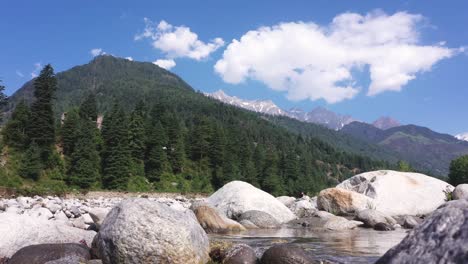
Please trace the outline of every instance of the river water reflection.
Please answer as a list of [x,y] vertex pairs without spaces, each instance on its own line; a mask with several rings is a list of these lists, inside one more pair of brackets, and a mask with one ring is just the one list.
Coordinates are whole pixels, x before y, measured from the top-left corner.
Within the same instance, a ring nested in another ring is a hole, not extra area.
[[359,228],[354,230],[340,231],[334,231],[315,229],[294,229],[284,228],[276,230],[272,229],[249,230],[240,234],[209,235],[212,240],[230,241],[236,243],[244,243],[253,247],[259,257],[267,248],[276,243],[281,243],[288,242],[298,244],[309,252],[314,259],[328,261],[334,263],[373,263],[389,249],[400,242],[406,235],[406,230],[402,229],[398,229],[390,232],[376,231],[369,229]]

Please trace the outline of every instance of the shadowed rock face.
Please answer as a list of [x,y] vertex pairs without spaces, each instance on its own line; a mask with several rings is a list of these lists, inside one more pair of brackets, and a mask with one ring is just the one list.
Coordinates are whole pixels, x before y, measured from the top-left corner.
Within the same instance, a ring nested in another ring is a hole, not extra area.
[[467,263],[468,257],[468,200],[458,200],[446,203],[433,213],[422,223],[416,227],[405,237],[401,243],[391,249],[381,258],[377,262],[377,264],[418,263],[430,264],[443,263]]
[[284,244],[282,245],[277,245],[270,248],[264,253],[261,259],[261,264],[314,264],[319,262],[314,261],[311,257],[307,255],[306,251],[299,247],[294,245],[288,244]]
[[8,263],[9,264],[44,264],[44,263],[60,259],[68,258],[72,258],[76,260],[86,261],[91,258],[90,251],[86,246],[80,244],[69,243],[65,244],[44,244],[28,246],[21,249],[12,256]]

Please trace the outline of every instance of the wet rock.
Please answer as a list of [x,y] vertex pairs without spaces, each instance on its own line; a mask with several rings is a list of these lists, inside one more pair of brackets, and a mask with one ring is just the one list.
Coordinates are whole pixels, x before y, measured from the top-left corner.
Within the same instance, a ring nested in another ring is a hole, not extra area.
[[334,217],[328,218],[325,223],[323,227],[330,230],[345,230],[354,229],[359,226],[364,224],[361,222],[357,221],[349,220],[343,217],[335,216]]
[[366,227],[370,227],[372,228],[378,223],[385,223],[392,226],[398,223],[397,222],[394,218],[376,210],[369,209],[365,209],[365,210],[358,211],[356,215],[356,220],[363,222]]
[[269,214],[261,211],[254,210],[250,210],[243,213],[239,218],[240,221],[246,220],[249,221],[259,228],[278,228],[280,224],[279,221]]
[[49,243],[75,243],[83,239],[89,244],[90,244],[96,233],[92,231],[87,231],[65,225],[63,222],[47,220],[26,215],[6,214],[0,214],[0,232],[1,236],[0,243],[0,256],[10,256],[21,248],[31,245]]
[[294,245],[288,244],[284,244],[280,245],[276,245],[268,249],[263,255],[260,262],[262,264],[311,264],[320,263],[315,261],[308,255],[306,251],[299,247]]
[[203,228],[204,228],[206,232],[211,233],[223,233],[231,231],[242,231],[246,230],[245,227],[233,220],[220,216],[216,210],[208,206],[198,206],[194,211],[198,221]]
[[454,200],[463,199],[468,199],[468,184],[460,184],[456,186],[456,187],[452,193],[452,197]]
[[338,185],[337,187],[365,195],[373,199],[375,207],[371,208],[391,216],[404,215],[425,215],[431,213],[446,201],[446,191],[451,192],[454,187],[447,183],[438,179],[423,174],[385,170],[381,170],[360,174],[352,177]]
[[343,189],[339,188],[330,188],[321,191],[317,198],[317,204],[319,209],[332,213],[336,215],[347,215],[354,214],[355,212],[371,208],[374,206],[372,199],[362,194],[356,192]]
[[257,229],[260,228],[251,222],[252,221],[247,220],[241,220],[238,222],[242,225],[247,229]]
[[[78,263],[77,261],[88,261],[91,257],[89,249],[85,246],[80,244],[70,243],[65,244],[45,244],[33,245],[25,247],[17,251],[11,258],[7,264],[33,264],[56,263],[54,264],[63,263]],[[71,261],[70,258],[76,262],[66,262]]]
[[373,230],[382,231],[392,231],[396,229],[391,225],[387,223],[380,222],[380,223],[375,224],[373,228],[375,229]]
[[95,243],[99,256],[104,264],[135,263],[171,263],[175,264],[204,263],[208,262],[209,241],[205,232],[199,224],[195,216],[191,210],[181,211],[174,210],[163,204],[140,198],[141,199],[129,199],[122,202],[111,210],[104,221],[96,238]]
[[226,250],[224,258],[222,263],[225,264],[256,264],[257,262],[257,258],[255,252],[250,246],[243,244],[238,244]]
[[439,209],[434,212],[419,225],[409,232],[409,234],[397,245],[391,249],[382,257],[376,262],[380,264],[413,263],[435,264],[438,263],[465,263],[468,258],[468,201],[464,200],[457,200],[446,203]]
[[285,223],[296,218],[296,217],[285,205],[269,194],[245,182],[239,181],[234,181],[225,185],[217,191],[206,200],[208,204],[216,209],[221,213],[232,219],[237,219],[242,214],[248,211],[255,210],[267,213],[273,216],[281,223]]

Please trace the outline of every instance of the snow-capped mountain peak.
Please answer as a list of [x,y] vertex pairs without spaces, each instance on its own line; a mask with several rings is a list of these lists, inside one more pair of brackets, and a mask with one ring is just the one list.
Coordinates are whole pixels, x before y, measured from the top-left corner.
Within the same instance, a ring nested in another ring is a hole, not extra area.
[[464,133],[462,133],[455,136],[457,139],[464,141],[468,141],[468,132]]
[[380,129],[384,130],[389,129],[395,127],[401,126],[401,124],[396,120],[392,118],[387,116],[383,116],[373,122],[372,125]]

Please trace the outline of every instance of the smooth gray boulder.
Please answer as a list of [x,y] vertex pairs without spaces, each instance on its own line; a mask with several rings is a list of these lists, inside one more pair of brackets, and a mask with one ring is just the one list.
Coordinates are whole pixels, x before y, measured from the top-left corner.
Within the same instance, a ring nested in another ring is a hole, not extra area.
[[209,241],[205,232],[198,222],[192,210],[181,211],[175,210],[164,204],[146,199],[138,198],[124,200],[110,211],[102,224],[94,243],[98,254],[104,264],[137,263],[152,263],[197,264],[209,262]]
[[277,228],[280,226],[280,222],[275,218],[269,214],[261,211],[254,210],[250,210],[243,213],[238,219],[240,221],[249,221],[253,224],[259,228],[266,228],[264,229],[273,228]]
[[400,172],[388,170],[381,170],[360,174],[352,177],[344,181],[336,187],[365,195],[373,200],[373,207],[369,208],[376,210],[391,216],[404,215],[425,215],[434,211],[437,207],[446,202],[447,197],[445,193],[450,192],[455,188],[451,185],[433,177],[418,173]]
[[456,200],[461,199],[468,199],[468,184],[461,184],[457,185],[452,193],[452,199]]
[[279,196],[281,197],[277,197],[275,198],[289,208],[292,204],[293,205],[296,200],[296,198],[295,197],[285,196]]
[[384,223],[388,224],[392,226],[396,224],[397,224],[396,220],[390,216],[378,211],[370,209],[366,209],[364,210],[358,211],[355,218],[359,221],[363,222],[366,227],[370,227],[372,228],[378,223]]
[[271,195],[259,189],[248,183],[240,181],[233,181],[225,185],[209,197],[206,201],[209,205],[213,207],[223,214],[232,219],[236,219],[244,212],[253,210],[262,211],[273,216],[281,223],[285,223],[297,218],[286,206]]
[[468,259],[468,201],[464,200],[457,200],[446,203],[434,212],[419,225],[410,231],[408,235],[397,245],[388,251],[377,262],[377,264],[422,263],[427,264],[450,263],[465,263]]
[[87,231],[65,225],[64,222],[47,220],[27,215],[22,215],[2,213],[0,216],[0,232],[1,236],[0,243],[0,256],[4,256],[9,257],[22,248],[31,245],[50,243],[77,243],[82,240],[85,240],[88,245],[90,245],[96,232],[92,231]]
[[249,246],[245,244],[237,244],[226,250],[223,261],[221,262],[224,264],[256,264],[257,262],[257,258],[254,250]]
[[261,259],[260,263],[263,264],[310,264],[321,263],[314,260],[309,256],[305,250],[295,245],[289,244],[282,244],[273,246],[266,250]]
[[19,250],[12,256],[8,262],[8,264],[42,264],[46,263],[51,264],[81,263],[91,259],[90,250],[85,246],[81,244],[75,243],[67,243],[65,244],[45,244],[33,245],[25,247]]

